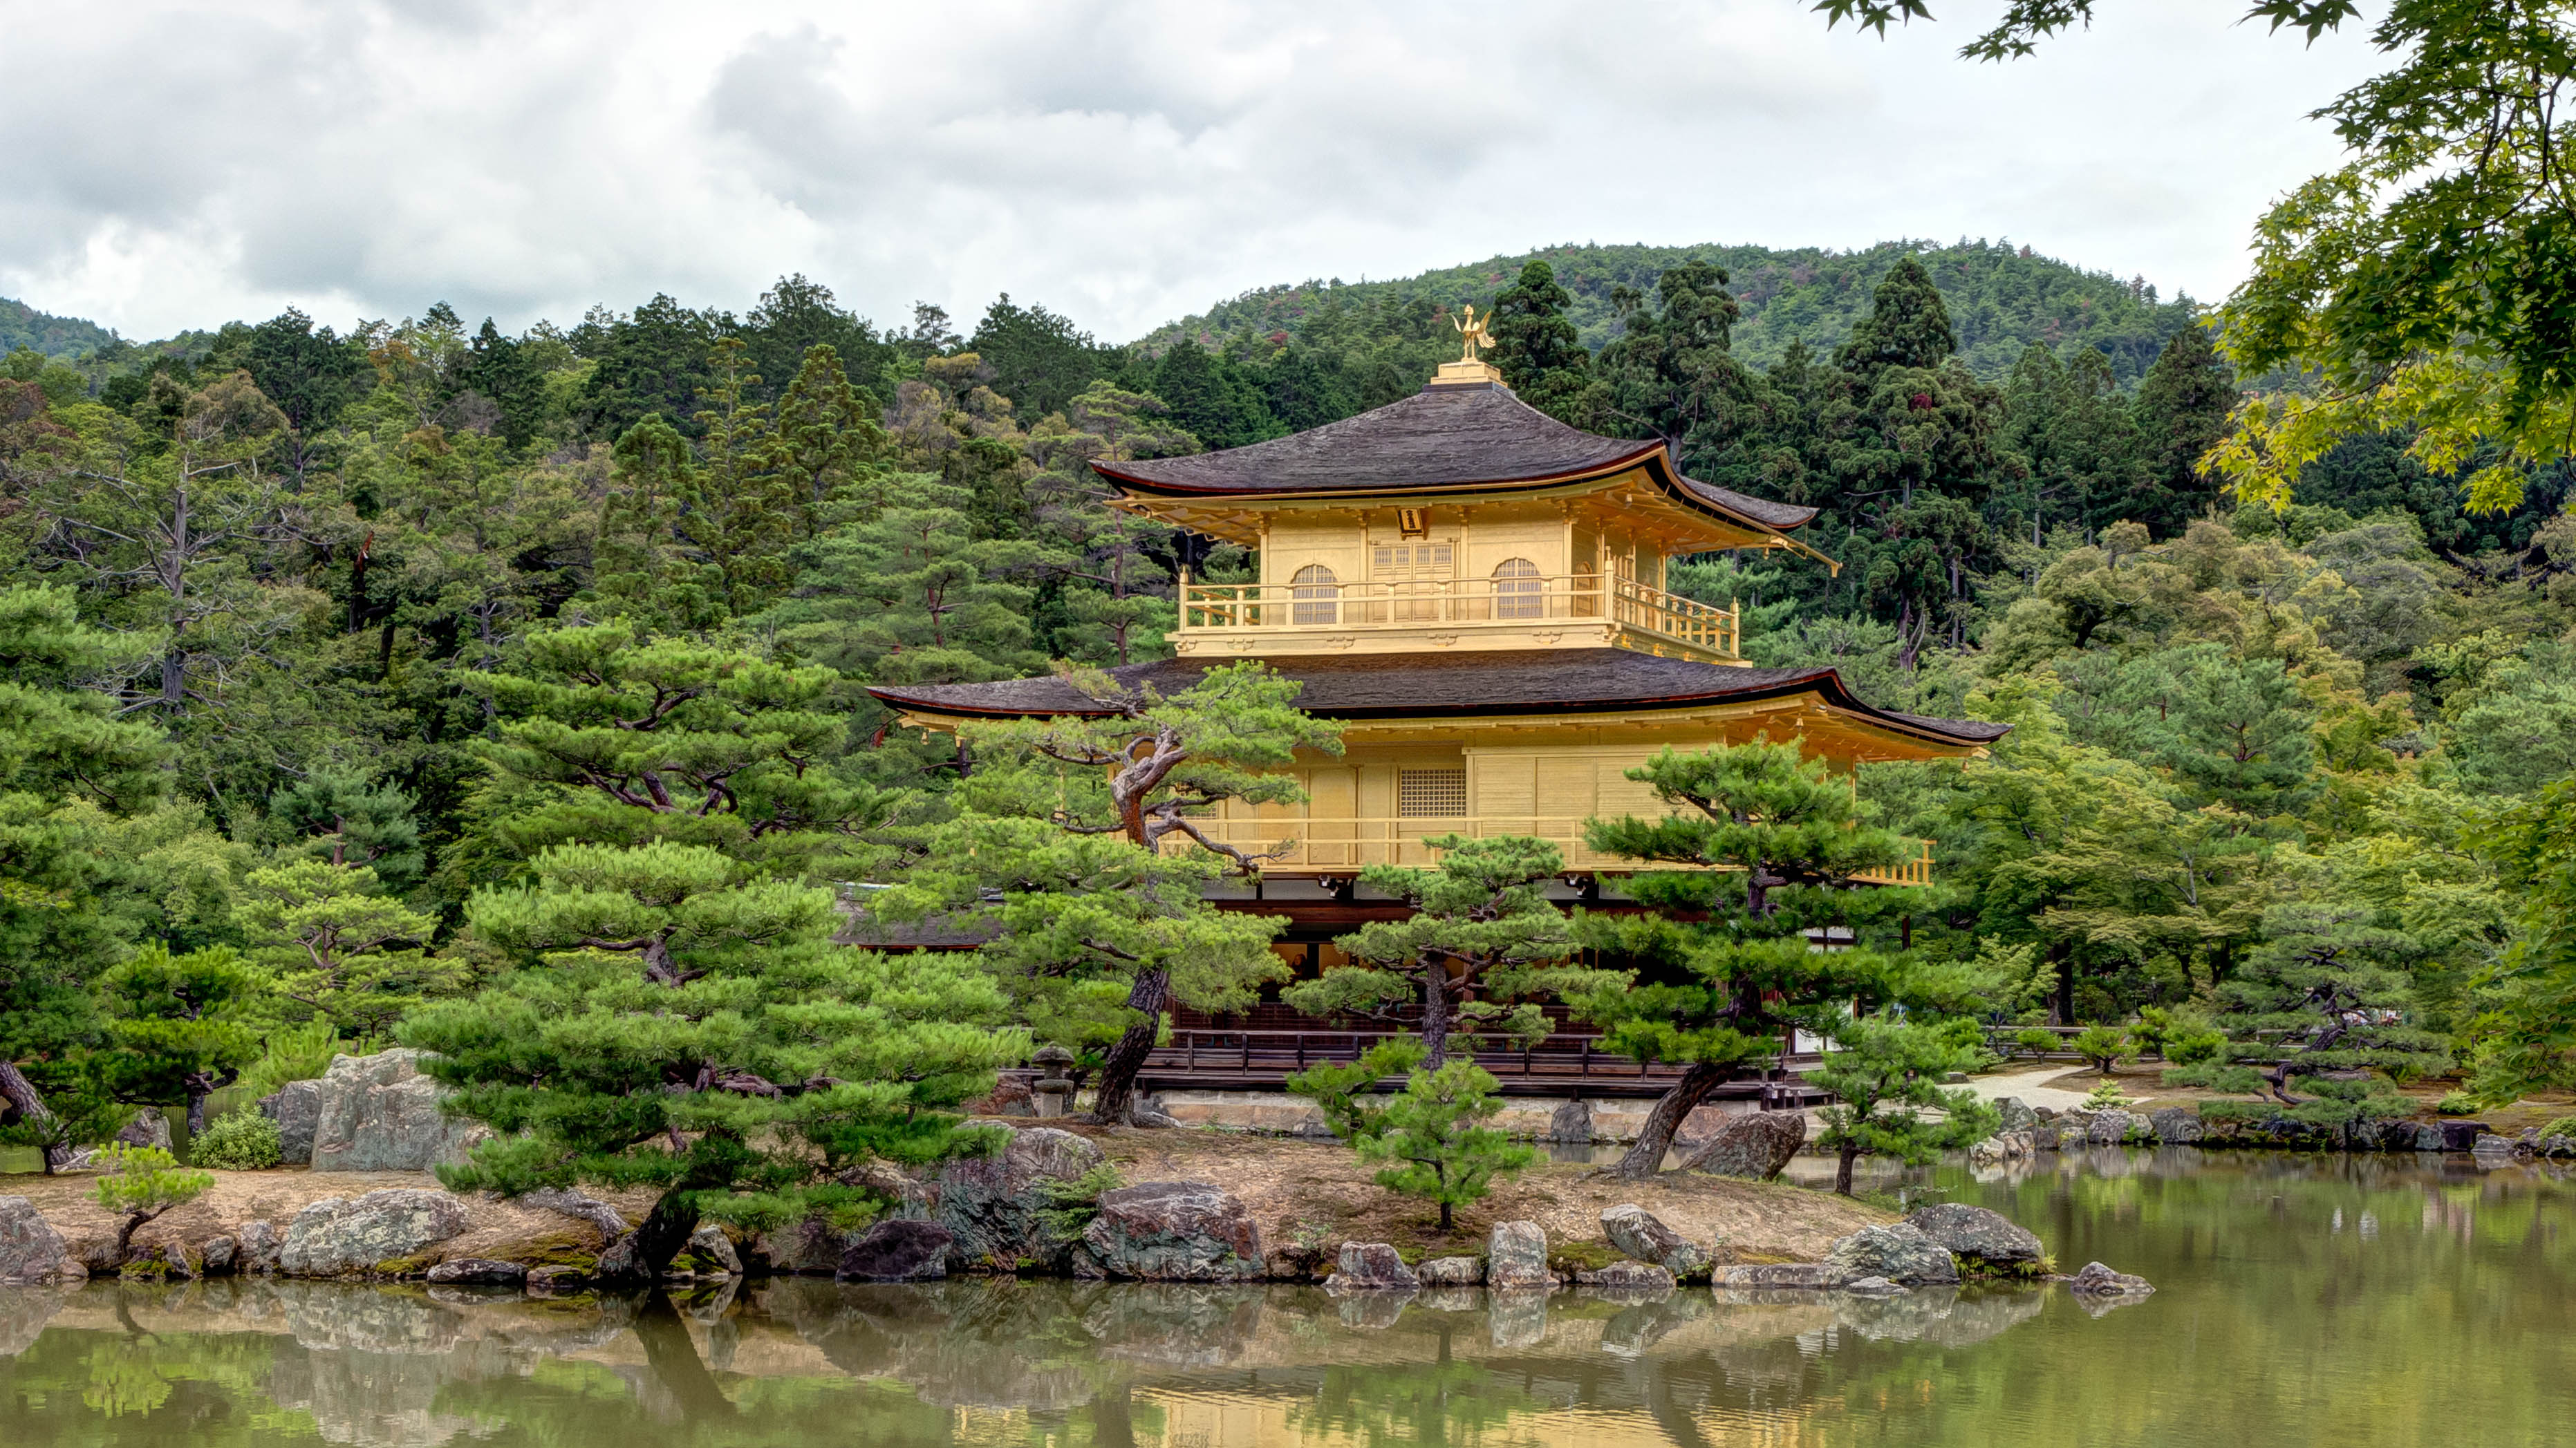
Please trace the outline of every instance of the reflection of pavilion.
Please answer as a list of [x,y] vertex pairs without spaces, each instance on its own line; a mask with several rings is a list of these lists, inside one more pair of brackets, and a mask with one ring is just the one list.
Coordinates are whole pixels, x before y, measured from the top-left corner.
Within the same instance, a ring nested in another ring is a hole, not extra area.
[[[1255,551],[1258,577],[1244,582],[1182,581],[1173,659],[1112,670],[1121,683],[1175,692],[1215,665],[1254,658],[1303,683],[1303,706],[1345,724],[1343,757],[1301,756],[1292,767],[1309,798],[1299,806],[1228,807],[1201,827],[1228,844],[1278,853],[1241,904],[1290,919],[1280,949],[1304,975],[1341,963],[1331,938],[1401,910],[1354,888],[1357,870],[1373,863],[1431,864],[1424,836],[1526,834],[1557,843],[1569,867],[1562,898],[1618,903],[1617,882],[1635,862],[1590,851],[1582,836],[1588,817],[1662,813],[1660,803],[1625,773],[1662,749],[1792,739],[1834,765],[1975,755],[2005,726],[1900,714],[1859,700],[1831,668],[1754,668],[1742,658],[1737,609],[1671,593],[1670,559],[1730,550],[1814,551],[1793,536],[1816,511],[1757,499],[1684,476],[1663,444],[1588,435],[1520,403],[1485,363],[1460,361],[1415,396],[1338,423],[1243,448],[1181,458],[1093,465],[1118,492],[1118,505]],[[909,726],[948,731],[971,719],[1079,714],[1096,707],[1062,680],[871,688]],[[1881,878],[1906,884],[1929,881],[1929,847]],[[1317,1025],[1270,1006],[1248,1026],[1294,1030]]]

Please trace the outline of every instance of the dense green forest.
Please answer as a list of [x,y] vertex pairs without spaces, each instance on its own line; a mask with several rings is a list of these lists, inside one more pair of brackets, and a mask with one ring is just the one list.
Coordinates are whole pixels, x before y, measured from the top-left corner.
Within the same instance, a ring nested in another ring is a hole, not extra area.
[[[2473,515],[2392,436],[2353,440],[2310,468],[2287,511],[2234,506],[2199,469],[2243,391],[2184,302],[1986,245],[1801,254],[1570,249],[1519,266],[1244,298],[1188,325],[1215,345],[1105,346],[1046,308],[998,298],[965,334],[937,307],[880,328],[793,276],[739,316],[666,297],[512,335],[446,307],[341,333],[294,312],[148,345],[79,339],[0,361],[0,1057],[52,1094],[67,1133],[123,1101],[190,1103],[392,1034],[444,1050],[488,1120],[563,1129],[587,1157],[648,1176],[607,1086],[565,1117],[530,1104],[506,1043],[556,1017],[589,1022],[587,1081],[642,1069],[613,1044],[636,999],[599,960],[632,951],[658,988],[710,993],[690,1051],[764,1040],[764,1070],[728,1064],[652,1131],[808,1131],[834,1161],[951,1150],[929,1121],[1045,1019],[1098,1049],[1167,998],[1241,1001],[1267,965],[1266,934],[1193,912],[1199,876],[1086,852],[1025,812],[1066,789],[888,729],[863,684],[987,679],[1160,656],[1178,569],[1225,577],[1242,555],[1110,509],[1088,463],[1244,444],[1409,394],[1456,342],[1444,307],[1460,284],[1495,309],[1500,365],[1525,401],[1597,431],[1667,439],[1695,475],[1823,510],[1805,536],[1843,563],[1690,560],[1676,586],[1713,601],[1741,597],[1757,663],[1834,666],[1877,703],[2017,725],[1988,760],[1869,771],[1882,824],[1939,842],[1940,908],[1906,927],[1920,949],[1977,971],[1985,1015],[2075,1022],[2179,1012],[2224,1022],[2247,984],[2350,959],[2447,1051],[2499,1092],[2556,1078],[2528,967],[2564,946],[2576,702],[2576,543],[2561,472],[2536,471],[2516,509]],[[833,887],[890,885],[925,912],[1007,896],[1020,934],[919,979],[824,950]],[[1311,733],[1284,700],[1234,680],[1135,725],[1215,738],[1190,787],[1258,795],[1258,763]],[[698,1153],[687,1180],[750,1192],[777,1165]],[[577,989],[519,969],[567,953],[593,962]],[[1179,820],[1169,793],[1118,800],[1127,818]],[[747,961],[804,961],[744,997]],[[537,1167],[495,1159],[477,1181],[527,1184]],[[994,758],[1070,758],[997,737]],[[28,314],[41,341],[78,327]]]

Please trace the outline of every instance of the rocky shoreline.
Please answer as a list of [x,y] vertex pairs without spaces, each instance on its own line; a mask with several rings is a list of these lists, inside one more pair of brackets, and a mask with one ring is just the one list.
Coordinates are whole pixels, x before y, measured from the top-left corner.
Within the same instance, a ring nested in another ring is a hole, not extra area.
[[1995,1100],[2003,1118],[1998,1132],[1970,1147],[1971,1161],[1982,1166],[2028,1158],[2038,1153],[2090,1146],[2177,1145],[2361,1152],[2468,1152],[2487,1156],[2576,1157],[2576,1135],[2546,1135],[2537,1127],[2508,1138],[2476,1120],[2448,1119],[2432,1122],[2398,1119],[2360,1123],[2331,1131],[2283,1117],[2246,1121],[2208,1120],[2193,1108],[2172,1105],[2149,1112],[2074,1109],[2062,1113],[2008,1096]]
[[[1665,1293],[1684,1285],[1762,1292],[1896,1292],[1978,1279],[2036,1281],[2050,1266],[2037,1238],[1989,1210],[1953,1205],[1922,1208],[1904,1220],[1868,1225],[1836,1240],[1820,1262],[1738,1261],[1723,1239],[1698,1240],[1634,1201],[1601,1210],[1599,1239],[1554,1241],[1537,1221],[1497,1221],[1478,1251],[1428,1257],[1388,1242],[1267,1234],[1234,1191],[1209,1180],[1145,1180],[1100,1191],[1068,1221],[1065,1190],[1109,1163],[1099,1143],[1063,1129],[1020,1126],[996,1156],[950,1163],[929,1176],[881,1181],[898,1201],[865,1230],[841,1230],[818,1218],[772,1234],[701,1225],[664,1279],[684,1283],[798,1275],[871,1283],[934,1281],[954,1275],[1031,1276],[1158,1283],[1318,1283],[1334,1294],[1482,1288],[1501,1294],[1562,1290]],[[533,1296],[563,1296],[611,1276],[635,1239],[625,1212],[579,1192],[536,1192],[507,1202],[408,1185],[307,1201],[286,1220],[217,1218],[149,1243],[120,1267],[110,1237],[95,1230],[62,1232],[25,1196],[0,1197],[0,1284],[66,1283],[99,1273],[167,1280],[249,1276],[515,1288]]]

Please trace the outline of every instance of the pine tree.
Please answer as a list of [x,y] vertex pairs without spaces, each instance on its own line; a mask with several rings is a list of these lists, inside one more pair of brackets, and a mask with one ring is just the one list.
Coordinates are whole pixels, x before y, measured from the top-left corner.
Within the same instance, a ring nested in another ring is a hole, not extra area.
[[1281,435],[1285,433],[1252,386],[1229,361],[1185,339],[1172,344],[1152,371],[1150,391],[1170,407],[1175,421],[1209,449],[1234,448]]
[[1340,725],[1303,714],[1293,702],[1302,685],[1248,662],[1210,670],[1191,686],[1166,697],[1150,685],[1128,686],[1099,670],[1069,669],[1064,677],[1090,702],[1085,714],[968,726],[964,738],[977,760],[956,796],[968,813],[945,831],[933,857],[878,908],[905,917],[988,907],[1002,935],[982,952],[996,971],[1026,988],[1058,980],[1116,981],[1125,987],[1122,1030],[1101,1065],[1092,1117],[1105,1123],[1125,1120],[1136,1080],[1174,1001],[1202,1009],[1240,1009],[1257,983],[1285,973],[1269,946],[1282,921],[1217,908],[1201,892],[1222,869],[1256,869],[1263,853],[1206,835],[1197,818],[1221,802],[1292,803],[1304,798],[1293,776],[1280,771],[1302,751],[1338,755]]
[[439,926],[436,915],[411,909],[384,893],[376,871],[364,865],[341,866],[320,860],[300,860],[250,872],[235,912],[251,964],[261,970],[274,1013],[290,1021],[322,1020],[353,1041],[380,1038],[422,1000],[457,993],[468,981],[463,961],[431,956],[426,949]]
[[1725,270],[1695,258],[1664,272],[1658,280],[1654,305],[1641,293],[1623,286],[1613,293],[1622,335],[1605,347],[1592,370],[1603,386],[1600,403],[1606,417],[1634,436],[1661,437],[1690,464],[1698,452],[1713,450],[1724,436],[1745,425],[1752,397],[1752,378],[1730,352],[1732,327],[1741,314]]
[[470,674],[465,683],[494,701],[494,737],[472,745],[496,776],[480,795],[466,854],[498,876],[545,846],[562,842],[629,843],[668,839],[705,845],[792,875],[818,870],[834,878],[858,878],[874,831],[898,802],[835,769],[845,743],[843,719],[828,706],[839,680],[826,667],[786,667],[753,655],[665,637],[622,622],[547,629],[530,634],[499,670]]
[[801,532],[809,539],[821,532],[836,505],[879,507],[882,501],[862,497],[862,479],[878,477],[887,439],[874,397],[850,385],[841,357],[830,345],[818,344],[804,355],[795,376],[779,399],[768,461],[791,483]]
[[146,1104],[185,1104],[190,1132],[204,1129],[206,1098],[233,1081],[261,1052],[251,1021],[262,983],[230,946],[215,946],[177,955],[155,941],[105,973],[99,982],[113,1053],[107,1073],[120,1100]]
[[1006,1004],[987,979],[938,951],[893,958],[832,944],[839,918],[829,890],[755,879],[714,849],[665,841],[632,848],[562,845],[536,857],[534,885],[479,890],[465,911],[474,937],[509,956],[515,967],[472,998],[425,1007],[403,1023],[401,1040],[437,1053],[428,1069],[459,1091],[454,1107],[502,1133],[440,1177],[453,1190],[521,1191],[586,1182],[661,1189],[624,1262],[603,1271],[646,1283],[656,1280],[702,1218],[773,1230],[819,1212],[862,1221],[880,1202],[842,1180],[880,1159],[917,1166],[989,1146],[986,1134],[961,1129],[953,1106],[990,1088],[996,1067],[1026,1056],[1026,1033],[1000,1028]]
[[2440,1038],[2411,1023],[2412,993],[2404,973],[2388,963],[2405,955],[2403,936],[2370,923],[2366,912],[2328,900],[2278,905],[2264,916],[2266,942],[2218,990],[2226,1008],[2215,1024],[2231,1038],[2217,1062],[2165,1073],[2167,1082],[2270,1096],[2271,1102],[2204,1102],[2199,1114],[2215,1120],[2253,1120],[2277,1115],[2339,1134],[2361,1121],[2410,1115],[2415,1106],[2393,1083],[2446,1071],[2451,1059]]
[[[1840,1019],[1827,1015],[1811,1020],[1811,1028],[1832,1038],[1832,1047],[1807,1082],[1833,1094],[1835,1103],[1824,1108],[1818,1146],[1837,1155],[1836,1192],[1851,1196],[1855,1161],[1863,1155],[1890,1156],[1920,1166],[1992,1134],[2001,1122],[1998,1109],[1966,1089],[1944,1089],[1949,1073],[1971,1070],[1981,1055],[1982,1030],[1970,1019],[1936,1025],[1874,1016]],[[1925,1110],[1941,1112],[1938,1121],[1923,1117]]]
[[[1699,867],[1692,872],[1647,872],[1631,877],[1630,892],[1654,913],[1580,916],[1576,937],[1598,951],[1635,960],[1649,984],[1591,991],[1575,1001],[1579,1015],[1605,1026],[1606,1045],[1640,1058],[1686,1064],[1684,1075],[1652,1107],[1636,1145],[1614,1170],[1640,1178],[1656,1173],[1682,1120],[1738,1068],[1781,1051],[1787,1033],[1827,1005],[1930,1002],[1961,991],[1963,985],[1872,932],[1898,917],[1929,908],[1924,890],[1859,884],[1854,876],[1907,857],[1906,840],[1871,823],[1869,810],[1817,760],[1802,759],[1797,745],[1757,742],[1688,755],[1667,750],[1627,776],[1648,784],[1674,813],[1654,822],[1631,817],[1586,822],[1590,848],[1639,860]],[[1818,951],[1806,932],[1829,927],[1853,931],[1852,948]]]
[[1423,841],[1441,855],[1433,871],[1374,864],[1363,869],[1360,883],[1409,904],[1416,912],[1406,920],[1373,922],[1336,942],[1354,961],[1283,992],[1285,1002],[1310,1015],[1362,1014],[1401,1020],[1417,1005],[1424,1046],[1435,1065],[1447,1060],[1450,1033],[1497,1034],[1535,1043],[1551,1029],[1537,999],[1624,986],[1628,977],[1568,963],[1576,947],[1563,912],[1545,898],[1545,885],[1562,870],[1562,853],[1550,842],[1516,835],[1478,838],[1451,835]]
[[1464,1059],[1413,1071],[1405,1090],[1387,1100],[1374,1130],[1353,1142],[1363,1159],[1392,1162],[1375,1177],[1380,1187],[1433,1201],[1439,1208],[1438,1229],[1446,1233],[1454,1228],[1454,1208],[1478,1201],[1489,1193],[1493,1178],[1522,1170],[1537,1158],[1535,1148],[1510,1142],[1505,1133],[1487,1124],[1503,1109],[1494,1076]]

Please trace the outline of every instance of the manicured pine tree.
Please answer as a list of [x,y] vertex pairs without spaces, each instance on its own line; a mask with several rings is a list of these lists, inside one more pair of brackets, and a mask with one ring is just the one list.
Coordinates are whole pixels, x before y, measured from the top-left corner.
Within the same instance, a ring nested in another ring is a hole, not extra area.
[[1174,1002],[1211,1010],[1240,1009],[1258,983],[1286,973],[1268,946],[1282,925],[1274,918],[1218,909],[1202,898],[1203,886],[1223,870],[1255,869],[1264,854],[1202,832],[1198,817],[1222,802],[1293,803],[1304,797],[1293,776],[1281,771],[1302,751],[1338,755],[1340,725],[1306,716],[1294,703],[1302,685],[1249,661],[1212,670],[1170,696],[1094,669],[1068,669],[1063,677],[1086,702],[1082,714],[968,726],[965,738],[976,763],[956,795],[966,814],[944,832],[930,859],[875,908],[896,918],[985,909],[1002,934],[980,955],[1022,992],[1073,980],[1124,984],[1123,1028],[1101,1064],[1092,1118],[1105,1123],[1126,1119],[1136,1079]]
[[[1930,1024],[1881,1016],[1839,1018],[1823,1015],[1811,1018],[1811,1028],[1832,1038],[1832,1046],[1807,1081],[1835,1095],[1836,1101],[1822,1110],[1819,1146],[1837,1155],[1836,1192],[1852,1195],[1854,1165],[1861,1156],[1890,1156],[1918,1166],[1991,1135],[2001,1123],[1998,1109],[1964,1088],[1944,1089],[1948,1074],[1972,1068],[1981,1055],[1982,1032],[1972,1019]],[[1926,1118],[1926,1110],[1941,1113],[1938,1119]]]
[[2230,1038],[2216,1061],[2164,1073],[2167,1082],[2270,1097],[2250,1102],[2203,1102],[2199,1111],[2206,1119],[2246,1121],[2280,1116],[2339,1134],[2362,1121],[2410,1115],[2414,1105],[2394,1083],[2444,1072],[2452,1062],[2442,1038],[2411,1023],[2414,999],[2405,974],[2387,962],[2406,956],[2403,933],[2373,925],[2367,910],[2305,900],[2272,908],[2264,918],[2266,941],[2217,989],[2225,1008],[2214,1024]]
[[[1870,822],[1871,811],[1821,761],[1803,758],[1797,745],[1756,742],[1687,755],[1668,749],[1627,776],[1648,784],[1673,813],[1658,821],[1627,817],[1586,823],[1592,849],[1642,861],[1699,867],[1689,872],[1651,872],[1632,877],[1628,889],[1652,911],[1636,915],[1586,914],[1578,919],[1577,939],[1609,955],[1639,961],[1650,983],[1592,992],[1577,999],[1578,1014],[1605,1027],[1606,1045],[1639,1058],[1683,1064],[1686,1072],[1652,1107],[1636,1145],[1613,1170],[1631,1178],[1655,1174],[1684,1118],[1737,1070],[1780,1052],[1791,1030],[1824,1010],[1931,1001],[1964,992],[1964,983],[1925,966],[1912,950],[1891,949],[1874,929],[1931,906],[1925,889],[1864,885],[1855,876],[1908,858],[1910,842]],[[1856,936],[1851,948],[1815,950],[1807,931],[1846,927]]]
[[1401,1020],[1419,1006],[1419,1029],[1433,1065],[1448,1061],[1452,1031],[1504,1035],[1535,1043],[1551,1029],[1537,999],[1615,989],[1628,983],[1627,973],[1599,971],[1569,962],[1576,947],[1564,913],[1546,898],[1545,887],[1563,868],[1557,846],[1531,837],[1502,836],[1474,839],[1453,834],[1423,841],[1441,854],[1435,870],[1371,864],[1362,871],[1361,883],[1410,904],[1416,912],[1406,920],[1373,922],[1336,942],[1354,961],[1283,992],[1285,1002],[1310,1015],[1354,1014]]
[[427,999],[453,994],[467,986],[470,972],[462,958],[433,955],[426,949],[438,929],[437,916],[410,908],[384,892],[374,869],[303,859],[250,872],[234,912],[252,965],[260,971],[269,1003],[262,1013],[291,1022],[327,1021],[340,1036],[359,1041],[381,1037],[408,1011]]
[[1007,1003],[985,976],[939,952],[893,958],[832,944],[839,918],[830,891],[760,878],[705,846],[660,841],[632,848],[562,845],[536,857],[534,885],[478,890],[465,911],[472,936],[509,957],[514,967],[472,998],[432,1004],[406,1019],[399,1038],[438,1054],[428,1069],[459,1091],[454,1107],[502,1134],[440,1177],[454,1190],[520,1191],[585,1182],[661,1189],[618,1273],[654,1281],[703,1218],[770,1230],[821,1212],[855,1223],[880,1204],[840,1179],[878,1159],[924,1165],[986,1144],[950,1108],[990,1088],[996,1067],[1026,1056],[1026,1033],[1001,1026]]
[[185,1104],[190,1133],[204,1130],[206,1098],[238,1078],[241,1070],[261,1054],[252,1018],[261,996],[261,981],[230,946],[215,946],[177,955],[155,941],[105,973],[99,983],[111,1046],[107,1076],[120,1100],[146,1104]]
[[858,879],[875,848],[869,837],[897,806],[893,797],[842,777],[833,767],[844,746],[845,720],[831,705],[839,680],[828,667],[791,668],[742,652],[654,634],[637,624],[622,621],[538,630],[514,649],[499,670],[468,675],[466,685],[493,699],[496,735],[473,746],[495,775],[475,802],[464,865],[484,879],[498,878],[547,845],[572,841],[634,843],[664,839],[704,845],[787,873]]
[[1535,1148],[1511,1142],[1505,1133],[1488,1124],[1503,1109],[1495,1078],[1466,1059],[1413,1071],[1405,1090],[1388,1099],[1374,1130],[1353,1142],[1363,1159],[1391,1162],[1374,1178],[1381,1187],[1434,1202],[1439,1210],[1438,1229],[1446,1233],[1454,1228],[1454,1209],[1486,1197],[1496,1176],[1518,1172],[1536,1159]]

